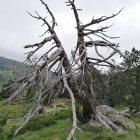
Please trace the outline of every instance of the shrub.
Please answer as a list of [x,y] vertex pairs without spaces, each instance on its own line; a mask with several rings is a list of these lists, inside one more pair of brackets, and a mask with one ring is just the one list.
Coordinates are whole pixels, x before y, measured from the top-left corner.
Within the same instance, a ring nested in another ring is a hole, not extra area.
[[28,126],[24,126],[26,127],[22,129],[21,132],[22,133],[26,131],[27,130],[31,130],[32,131],[41,129],[41,128],[55,124],[56,124],[56,121],[52,119],[48,119],[46,115],[40,115],[33,117],[29,122],[27,125]]
[[22,129],[20,133],[23,133],[27,131],[28,130],[35,131],[33,130],[38,130],[44,127],[49,127],[47,126],[53,125],[57,123],[57,120],[60,120],[65,119],[69,117],[71,117],[70,111],[68,110],[62,110],[58,112],[56,112],[53,116],[53,113],[49,113],[48,115],[41,114],[36,116],[32,118],[26,126]]
[[[0,135],[3,131],[3,127],[6,123],[7,122],[7,118],[2,118],[4,119],[0,119]],[[0,138],[0,140],[1,140],[1,139]]]
[[58,120],[63,120],[68,118],[72,118],[72,114],[71,110],[62,110],[60,111],[55,113],[53,117],[53,119]]
[[1,119],[0,120],[0,126],[4,126],[6,124],[7,120],[6,116],[5,118]]

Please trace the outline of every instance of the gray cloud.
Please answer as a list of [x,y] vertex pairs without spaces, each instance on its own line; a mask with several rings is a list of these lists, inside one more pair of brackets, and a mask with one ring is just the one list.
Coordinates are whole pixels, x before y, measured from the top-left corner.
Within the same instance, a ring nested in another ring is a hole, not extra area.
[[[25,59],[24,52],[27,52],[23,48],[24,45],[34,43],[42,39],[37,37],[45,30],[40,28],[41,23],[33,19],[28,15],[27,16],[26,10],[33,12],[36,10],[42,15],[46,16],[45,10],[40,3],[39,0],[13,0],[11,1],[7,0],[0,1],[0,15],[1,19],[0,26],[0,55],[20,60]],[[116,0],[118,1],[110,0],[106,1],[100,0],[78,0],[76,1],[78,8],[84,9],[80,14],[83,22],[89,21],[93,15],[98,16],[106,15],[110,15],[115,12],[119,11],[124,5],[125,7],[121,14],[111,21],[106,23],[107,24],[116,23],[110,30],[108,34],[115,36],[120,36],[121,38],[117,40],[121,45],[123,50],[130,49],[135,46],[138,50],[140,45],[139,40],[140,40],[139,36],[140,26],[139,21],[140,23],[140,18],[138,14],[140,11],[138,5],[140,6],[140,2],[137,0]],[[65,5],[64,0],[59,1],[57,0],[47,0],[48,4],[54,13],[58,22],[59,27],[56,29],[67,51],[71,50],[75,46],[76,40],[75,22],[74,19],[73,14],[70,8]]]

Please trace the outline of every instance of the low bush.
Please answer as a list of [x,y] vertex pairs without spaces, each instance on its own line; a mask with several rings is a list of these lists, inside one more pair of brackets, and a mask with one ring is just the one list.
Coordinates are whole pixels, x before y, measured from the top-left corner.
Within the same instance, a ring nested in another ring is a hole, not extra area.
[[[72,114],[71,110],[67,110],[63,109],[64,110],[59,111],[54,114],[53,119],[56,120],[63,120],[68,118],[72,118]],[[50,117],[52,117],[51,115],[53,114],[50,114]]]
[[40,115],[33,117],[26,126],[22,129],[20,133],[23,133],[28,130],[35,131],[33,130],[38,130],[44,127],[50,126],[51,125],[56,124],[56,121],[52,119],[48,119],[46,115]]
[[23,133],[24,133],[28,130],[29,130],[33,131],[38,130],[44,127],[49,127],[47,126],[53,125],[57,123],[57,120],[63,120],[68,118],[71,117],[71,112],[68,110],[62,110],[55,113],[56,114],[50,113],[48,115],[40,114],[32,118],[26,126],[21,130],[20,134]]
[[6,124],[7,120],[6,116],[5,118],[1,119],[0,120],[0,126],[4,126]]

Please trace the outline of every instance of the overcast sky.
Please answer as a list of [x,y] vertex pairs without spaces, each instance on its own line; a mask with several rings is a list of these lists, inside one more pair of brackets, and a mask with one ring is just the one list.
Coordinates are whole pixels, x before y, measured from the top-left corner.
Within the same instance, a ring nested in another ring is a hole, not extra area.
[[[41,5],[39,0],[0,0],[0,56],[4,56],[10,58],[22,61],[26,58],[24,53],[27,51],[23,49],[23,46],[34,43],[41,40],[38,36],[42,34],[44,29],[41,29],[41,23],[30,17],[25,11],[34,12],[35,9],[41,14],[45,16],[46,12],[42,4]],[[119,11],[124,5],[124,10],[116,17],[108,22],[104,25],[110,25],[114,23],[113,27],[109,30],[108,34],[115,36],[119,36],[121,38],[116,40],[116,42],[120,42],[121,49],[122,51],[126,50],[130,50],[134,47],[140,50],[140,15],[139,17],[140,11],[140,0],[76,0],[77,7],[82,9],[82,12],[80,12],[80,16],[83,23],[90,21],[93,16],[98,17],[103,15],[108,16]],[[64,4],[65,0],[43,0],[47,2],[51,9],[53,11],[59,26],[56,29],[61,40],[67,52],[71,50],[76,44],[76,37],[75,22],[73,16],[72,10]]]

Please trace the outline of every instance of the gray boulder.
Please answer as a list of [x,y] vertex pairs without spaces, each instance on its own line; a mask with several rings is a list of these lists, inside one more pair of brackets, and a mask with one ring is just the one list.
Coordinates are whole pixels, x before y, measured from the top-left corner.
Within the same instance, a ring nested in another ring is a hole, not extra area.
[[108,114],[109,119],[114,123],[126,129],[135,129],[136,127],[133,121],[129,119],[121,114]]
[[130,118],[130,114],[126,111],[119,111],[113,108],[106,105],[102,105],[98,106],[98,107],[103,115],[110,119],[112,122],[118,126],[123,128],[124,129],[135,129],[136,127],[134,123]]

